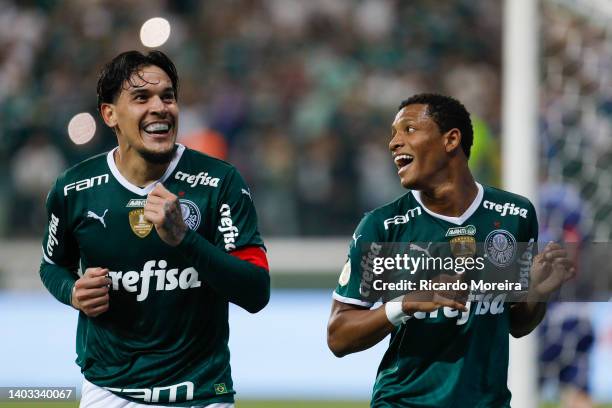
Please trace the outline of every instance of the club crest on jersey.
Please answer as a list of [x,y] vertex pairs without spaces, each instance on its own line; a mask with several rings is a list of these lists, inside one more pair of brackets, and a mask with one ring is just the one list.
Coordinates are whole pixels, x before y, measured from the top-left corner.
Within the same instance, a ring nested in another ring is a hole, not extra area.
[[144,214],[144,208],[137,208],[130,211],[128,215],[129,221],[130,226],[135,235],[140,238],[144,238],[149,235],[149,234],[153,228],[153,224],[145,219]]
[[188,228],[192,230],[197,230],[200,224],[201,220],[201,213],[199,207],[193,202],[189,200],[185,199],[179,199],[183,219]]
[[453,237],[450,241],[451,252],[455,258],[468,257],[472,257],[476,255],[476,239],[472,236],[465,235]]
[[469,226],[456,227],[452,227],[448,229],[445,236],[448,237],[455,237],[464,235],[473,236],[476,234],[476,229],[474,225],[467,225]]
[[498,229],[490,232],[485,239],[485,250],[486,256],[492,264],[498,267],[506,267],[511,264],[515,256],[517,249],[516,239],[514,237],[510,232],[502,229]]

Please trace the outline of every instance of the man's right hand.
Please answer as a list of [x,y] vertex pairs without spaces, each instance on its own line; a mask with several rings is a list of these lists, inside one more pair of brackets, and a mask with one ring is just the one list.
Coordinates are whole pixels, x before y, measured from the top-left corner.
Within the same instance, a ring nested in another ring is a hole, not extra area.
[[[443,307],[448,307],[462,311],[467,311],[465,303],[467,300],[467,293],[459,291],[416,291],[406,294],[402,300],[402,311],[408,315],[412,315],[416,312],[431,312]],[[453,276],[442,274],[432,280],[436,283],[451,283],[462,280],[460,275]]]
[[87,268],[83,276],[76,281],[74,287],[71,300],[72,306],[81,311],[90,317],[95,317],[107,311],[109,307],[109,286],[111,282],[108,276],[108,269],[96,267],[94,268]]

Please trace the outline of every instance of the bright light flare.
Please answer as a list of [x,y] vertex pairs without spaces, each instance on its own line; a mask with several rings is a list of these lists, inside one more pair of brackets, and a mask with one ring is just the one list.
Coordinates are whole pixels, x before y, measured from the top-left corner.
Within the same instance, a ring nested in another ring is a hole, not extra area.
[[158,47],[164,44],[169,38],[171,30],[170,23],[166,19],[159,17],[148,19],[142,26],[140,32],[140,38],[142,43],[145,47],[152,48]]
[[94,136],[96,129],[96,125],[95,120],[92,115],[86,112],[84,112],[75,115],[70,121],[68,125],[68,134],[72,142],[78,145],[84,144],[90,141]]

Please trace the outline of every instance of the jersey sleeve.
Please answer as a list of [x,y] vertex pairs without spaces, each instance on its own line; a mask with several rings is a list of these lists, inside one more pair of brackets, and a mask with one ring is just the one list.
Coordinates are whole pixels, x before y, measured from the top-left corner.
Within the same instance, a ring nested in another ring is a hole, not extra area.
[[40,270],[40,275],[44,285],[57,299],[66,304],[70,304],[71,289],[78,276],[76,272],[78,270],[79,252],[78,245],[69,227],[67,204],[58,180],[47,196],[46,206],[48,217],[48,223],[42,245],[42,258]]
[[217,212],[217,216],[212,219],[215,227],[213,238],[209,241],[193,230],[188,230],[183,240],[177,247],[185,256],[211,288],[229,301],[238,305],[252,313],[259,311],[268,303],[270,292],[270,277],[265,256],[263,243],[257,228],[257,218],[248,188],[236,170],[231,170],[225,179],[217,204],[212,210]]
[[251,246],[264,247],[264,244],[257,227],[257,217],[256,212],[249,189],[237,170],[232,168],[225,180],[224,186],[217,205],[217,224],[215,229],[214,240],[213,244],[227,252],[232,252],[238,249]]
[[379,300],[382,295],[374,289],[373,282],[376,278],[373,272],[373,258],[377,256],[381,251],[381,246],[382,236],[372,213],[368,213],[363,218],[353,234],[352,239],[349,245],[347,260],[340,275],[337,286],[333,294],[334,299],[341,302],[360,306],[369,307],[373,306],[375,302]]

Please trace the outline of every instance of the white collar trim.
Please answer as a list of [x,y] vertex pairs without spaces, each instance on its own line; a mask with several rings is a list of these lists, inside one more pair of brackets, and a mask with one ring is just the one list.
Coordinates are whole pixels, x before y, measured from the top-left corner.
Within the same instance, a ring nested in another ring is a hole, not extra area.
[[471,204],[461,216],[457,217],[452,217],[439,214],[432,211],[427,208],[423,203],[421,199],[421,192],[417,190],[411,190],[414,197],[424,210],[426,212],[432,216],[439,219],[446,221],[450,223],[458,225],[462,225],[470,217],[471,217],[481,204],[483,198],[484,190],[481,184],[476,182],[476,185],[478,189],[478,193],[474,200]]
[[119,183],[128,190],[141,196],[144,196],[151,192],[157,183],[166,181],[171,174],[175,169],[186,147],[177,143],[177,148],[173,157],[162,177],[158,180],[151,183],[143,188],[137,186],[131,183],[121,174],[116,165],[114,158],[114,153],[118,148],[118,146],[116,147],[107,154],[107,164],[112,174]]

